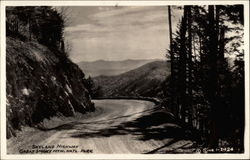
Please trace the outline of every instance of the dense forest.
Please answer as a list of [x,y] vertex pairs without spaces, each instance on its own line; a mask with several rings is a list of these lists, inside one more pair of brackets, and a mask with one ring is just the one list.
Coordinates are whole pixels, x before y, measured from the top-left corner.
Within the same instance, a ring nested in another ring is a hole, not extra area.
[[[169,19],[170,47],[167,56],[171,62],[171,76],[167,78],[167,82],[165,90],[165,103],[174,115],[187,125],[198,130],[200,134],[198,141],[205,147],[213,148],[215,152],[220,152],[219,147],[232,147],[230,152],[244,152],[244,123],[245,119],[244,114],[244,61],[243,38],[244,19],[243,5],[230,5],[226,6],[218,5],[211,5],[207,6],[188,6],[180,7],[174,6],[168,7]],[[171,16],[172,10],[183,10],[183,15],[178,25],[177,33],[172,33],[172,28],[177,26],[172,26]]]

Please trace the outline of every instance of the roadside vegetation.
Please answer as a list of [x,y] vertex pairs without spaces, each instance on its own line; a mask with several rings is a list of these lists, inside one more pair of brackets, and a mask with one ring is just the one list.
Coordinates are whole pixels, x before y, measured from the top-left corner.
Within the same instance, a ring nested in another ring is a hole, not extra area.
[[[200,6],[168,7],[169,12],[170,48],[167,55],[171,62],[171,75],[167,80],[167,84],[165,90],[165,102],[175,116],[186,124],[196,129],[200,132],[201,138],[200,144],[204,147],[212,148],[216,152],[221,152],[220,148],[226,147],[233,148],[230,152],[244,152],[244,131],[245,121],[244,102],[245,98],[244,89],[244,59],[243,38],[244,34],[243,29],[244,25],[243,10],[243,5],[215,5],[217,6],[210,5],[208,6]],[[171,11],[178,9],[183,10],[183,14],[176,33],[172,33],[172,28],[177,26],[171,26]]]
[[51,117],[60,115],[67,116],[74,116],[77,112],[82,113],[95,110],[94,105],[91,101],[91,98],[86,86],[84,74],[77,65],[72,62],[68,57],[67,49],[65,49],[64,40],[65,16],[62,11],[59,13],[55,8],[46,6],[31,7],[6,7],[6,76],[7,80],[6,84],[7,138],[16,136],[17,131],[22,129],[23,126],[27,126],[34,127],[45,119],[50,119]]

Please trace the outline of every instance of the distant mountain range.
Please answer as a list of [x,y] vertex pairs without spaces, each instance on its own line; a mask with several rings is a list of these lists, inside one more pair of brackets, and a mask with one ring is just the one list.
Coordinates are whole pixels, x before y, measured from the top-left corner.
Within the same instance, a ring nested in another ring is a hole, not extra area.
[[170,74],[170,63],[165,61],[155,61],[146,64],[140,67],[119,75],[113,76],[99,76],[94,78],[94,80],[95,84],[101,86],[102,93],[104,97],[112,97],[127,96],[134,97],[138,96],[149,97],[161,97],[163,93],[162,90],[162,84]]
[[156,59],[147,59],[135,60],[127,59],[129,60],[117,61],[110,61],[100,60],[92,62],[88,62],[84,61],[78,63],[79,68],[80,67],[87,77],[89,76],[94,77],[102,75],[106,76],[117,75],[121,74],[139,67],[147,63],[152,62],[158,60]]

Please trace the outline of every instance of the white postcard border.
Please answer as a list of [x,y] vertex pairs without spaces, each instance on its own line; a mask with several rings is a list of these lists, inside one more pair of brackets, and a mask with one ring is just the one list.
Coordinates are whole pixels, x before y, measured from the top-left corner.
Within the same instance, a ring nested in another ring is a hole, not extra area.
[[[1,150],[1,159],[202,159],[250,159],[249,150],[249,143],[250,145],[249,136],[249,1],[209,1],[1,1],[1,52],[0,56],[1,78],[1,85],[0,89],[1,97]],[[245,69],[245,139],[244,143],[245,147],[245,154],[155,154],[151,155],[135,154],[57,154],[21,155],[22,154],[11,155],[7,154],[6,127],[6,63],[5,58],[6,52],[5,47],[6,49],[5,14],[5,6],[37,6],[41,5],[54,6],[113,6],[117,5],[122,6],[156,6],[179,5],[210,5],[217,5],[222,4],[222,5],[229,4],[244,4],[244,22],[245,20],[244,29]]]

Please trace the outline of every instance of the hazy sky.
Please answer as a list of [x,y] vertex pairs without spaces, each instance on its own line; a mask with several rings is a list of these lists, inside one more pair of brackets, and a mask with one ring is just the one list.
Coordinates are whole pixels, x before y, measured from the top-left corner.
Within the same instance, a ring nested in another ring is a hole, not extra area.
[[[71,46],[70,57],[74,62],[85,61],[93,61],[101,59],[108,60],[142,59],[153,59],[157,58],[164,59],[166,51],[169,45],[168,16],[166,6],[148,7],[139,6],[123,7],[107,7],[102,6],[98,7],[88,7],[70,7],[67,9],[69,14],[70,20],[69,24],[65,29],[65,38]],[[173,22],[173,26],[176,26],[182,12],[180,11],[174,13]]]

